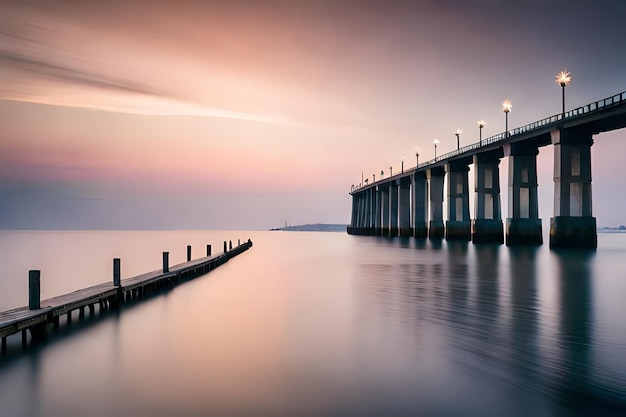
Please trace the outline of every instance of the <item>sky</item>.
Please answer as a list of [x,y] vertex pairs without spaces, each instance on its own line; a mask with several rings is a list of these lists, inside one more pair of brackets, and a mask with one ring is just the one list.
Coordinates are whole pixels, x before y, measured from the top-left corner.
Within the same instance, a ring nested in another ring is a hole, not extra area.
[[[0,0],[0,228],[261,229],[304,223],[349,223],[351,210],[350,186],[392,167],[394,171],[414,166],[416,150],[422,161],[433,158],[433,138],[440,139],[439,155],[456,148],[455,129],[462,128],[461,145],[478,142],[477,120],[484,119],[483,139],[504,131],[504,118],[500,103],[507,97],[513,104],[508,127],[520,126],[561,112],[561,91],[554,78],[563,68],[571,72],[572,82],[566,89],[566,108],[574,108],[626,90],[626,45],[623,32],[626,21],[625,0],[577,1],[548,0],[284,1]],[[620,157],[626,149],[624,130],[597,135],[592,149],[594,210],[599,226],[624,224],[625,167]],[[552,210],[552,148],[544,147],[539,153],[540,215],[548,225]],[[503,211],[506,217],[506,159],[501,165]]]

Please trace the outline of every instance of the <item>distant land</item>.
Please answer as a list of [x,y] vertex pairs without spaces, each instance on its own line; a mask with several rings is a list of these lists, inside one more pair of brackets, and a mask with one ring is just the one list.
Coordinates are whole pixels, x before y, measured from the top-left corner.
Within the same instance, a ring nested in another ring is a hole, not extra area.
[[335,232],[346,232],[347,225],[343,224],[304,224],[306,225],[285,226],[285,227],[270,229],[272,231],[312,231]]
[[597,229],[597,233],[626,233],[626,226],[622,225],[618,227],[598,227]]
[[[347,225],[343,224],[323,224],[320,223],[316,224],[311,224],[288,226],[277,228],[270,229],[270,231],[312,231],[335,232],[346,232]],[[598,227],[597,230],[598,233],[626,233],[626,227],[622,225],[617,227]]]

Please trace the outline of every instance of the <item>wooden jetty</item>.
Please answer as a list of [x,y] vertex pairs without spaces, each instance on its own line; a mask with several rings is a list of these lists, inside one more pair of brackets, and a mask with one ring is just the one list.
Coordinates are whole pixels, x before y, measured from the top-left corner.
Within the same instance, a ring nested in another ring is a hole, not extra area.
[[172,287],[182,282],[205,274],[250,248],[253,243],[249,240],[234,247],[224,241],[224,252],[218,255],[211,255],[211,245],[207,245],[207,256],[191,261],[191,247],[187,246],[187,262],[169,267],[169,252],[163,252],[163,269],[120,280],[120,259],[113,259],[113,282],[104,283],[45,300],[39,301],[40,285],[40,271],[29,271],[29,305],[0,313],[0,333],[2,354],[7,352],[7,337],[21,332],[23,349],[27,346],[29,331],[31,336],[31,342],[43,341],[50,331],[58,329],[61,317],[66,317],[66,323],[70,324],[77,313],[79,319],[84,319],[87,309],[90,317],[118,307],[122,304],[138,300],[150,293]]

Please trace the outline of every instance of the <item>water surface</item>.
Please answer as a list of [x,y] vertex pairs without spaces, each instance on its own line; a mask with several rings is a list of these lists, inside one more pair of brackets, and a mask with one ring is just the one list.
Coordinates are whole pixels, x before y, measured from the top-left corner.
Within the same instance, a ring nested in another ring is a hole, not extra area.
[[203,256],[207,242],[220,252],[223,240],[253,238],[253,248],[205,276],[86,325],[82,329],[59,334],[42,347],[0,358],[0,403],[6,416],[424,416],[617,416],[626,414],[626,263],[626,235],[600,235],[597,252],[551,251],[545,247],[512,249],[505,246],[352,236],[340,233],[208,231],[139,232],[82,231],[74,232],[4,232],[0,233],[2,260],[0,309],[26,305],[28,269],[41,269],[43,298],[111,279],[112,257],[121,257],[123,278],[160,268],[161,251],[170,251],[171,264],[184,261],[187,243],[194,247],[194,257]]

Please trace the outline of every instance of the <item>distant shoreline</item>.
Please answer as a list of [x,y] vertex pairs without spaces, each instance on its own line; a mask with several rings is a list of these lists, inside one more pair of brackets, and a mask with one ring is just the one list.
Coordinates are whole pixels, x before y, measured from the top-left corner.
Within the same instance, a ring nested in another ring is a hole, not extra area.
[[347,225],[343,224],[304,224],[306,225],[285,226],[287,227],[275,228],[269,230],[271,231],[310,231],[333,232],[346,232]]

